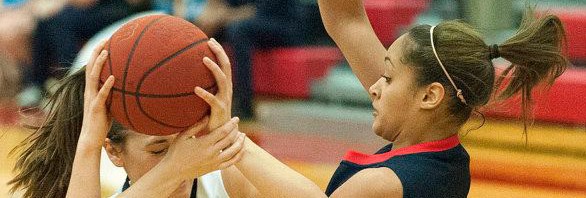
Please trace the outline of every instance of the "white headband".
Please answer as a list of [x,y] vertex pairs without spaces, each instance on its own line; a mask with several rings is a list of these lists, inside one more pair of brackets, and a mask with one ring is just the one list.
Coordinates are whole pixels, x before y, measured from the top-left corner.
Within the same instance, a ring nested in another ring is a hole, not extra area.
[[434,28],[437,26],[432,26],[430,29],[431,46],[434,54],[437,60],[443,71],[457,92],[457,96],[461,101],[462,103],[467,104],[462,93],[462,90],[457,88],[456,84],[454,82],[448,73],[446,69],[442,63],[435,48],[433,36],[433,34]]

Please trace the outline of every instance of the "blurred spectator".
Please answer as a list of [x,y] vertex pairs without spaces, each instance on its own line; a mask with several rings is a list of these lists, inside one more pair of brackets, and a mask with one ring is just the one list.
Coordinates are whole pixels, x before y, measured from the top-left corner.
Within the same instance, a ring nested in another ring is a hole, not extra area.
[[254,117],[253,106],[252,74],[251,70],[252,64],[252,54],[254,49],[263,49],[284,46],[291,46],[301,42],[300,27],[298,8],[298,0],[255,0],[253,2],[256,7],[256,13],[254,17],[246,20],[229,24],[226,29],[228,42],[233,46],[235,59],[234,66],[234,71],[236,78],[234,94],[234,114],[242,119],[251,119]]
[[11,8],[0,11],[0,52],[5,58],[23,65],[30,64],[30,36],[35,26],[34,17],[24,8]]
[[52,75],[61,75],[54,72],[54,68],[68,68],[83,44],[87,40],[101,29],[109,25],[134,13],[150,9],[150,0],[67,0],[66,4],[56,13],[46,17],[37,17],[38,21],[32,36],[32,63],[24,72],[24,79],[26,87],[19,95],[19,104],[22,106],[30,106],[38,104],[41,98],[45,81]]
[[18,118],[17,113],[18,109],[15,105],[14,96],[17,92],[20,84],[20,80],[19,67],[8,59],[5,59],[0,53],[0,125],[11,124],[15,124]]
[[30,38],[32,33],[36,26],[37,19],[45,18],[54,14],[60,10],[65,3],[65,0],[5,0],[3,3],[3,7],[0,11],[0,53],[7,59],[19,65],[29,65],[31,60],[30,53]]
[[210,37],[216,37],[221,30],[223,30],[225,25],[237,21],[243,20],[252,17],[254,14],[255,10],[254,6],[247,4],[231,4],[231,2],[224,0],[153,0],[153,8],[185,19],[192,22],[205,32]]
[[19,69],[17,65],[4,57],[0,55],[0,108],[3,108],[4,104],[8,103],[12,101],[13,97],[18,91],[20,83],[20,79]]

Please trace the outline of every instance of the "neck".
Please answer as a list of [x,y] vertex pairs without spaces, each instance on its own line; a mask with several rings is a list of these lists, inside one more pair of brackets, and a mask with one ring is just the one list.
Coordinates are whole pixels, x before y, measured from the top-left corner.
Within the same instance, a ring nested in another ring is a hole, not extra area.
[[439,117],[425,117],[425,116],[420,119],[416,119],[411,122],[403,129],[401,131],[393,142],[393,150],[410,146],[426,142],[430,142],[445,139],[457,134],[461,126],[456,125],[448,119],[439,119]]

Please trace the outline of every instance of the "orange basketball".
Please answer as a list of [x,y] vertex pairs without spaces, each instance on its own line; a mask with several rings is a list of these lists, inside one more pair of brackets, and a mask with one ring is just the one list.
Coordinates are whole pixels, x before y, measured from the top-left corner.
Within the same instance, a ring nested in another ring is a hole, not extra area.
[[109,109],[114,119],[129,129],[149,135],[168,135],[184,131],[209,113],[209,105],[194,93],[194,87],[199,86],[214,94],[217,90],[216,82],[212,74],[203,63],[202,59],[207,56],[216,61],[214,55],[207,45],[208,37],[198,28],[191,23],[180,18],[167,15],[151,15],[130,21],[115,32],[106,44],[105,48],[109,53],[108,59],[103,67],[101,75],[101,82],[105,82],[109,75],[113,75],[116,80],[108,101]]

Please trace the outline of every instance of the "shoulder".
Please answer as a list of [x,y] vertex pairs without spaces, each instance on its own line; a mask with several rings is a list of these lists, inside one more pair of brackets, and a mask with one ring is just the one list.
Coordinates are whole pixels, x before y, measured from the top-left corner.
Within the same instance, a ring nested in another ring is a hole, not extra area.
[[374,197],[397,198],[403,197],[403,189],[401,181],[394,171],[386,167],[379,168],[371,168],[362,170],[354,175],[343,184],[333,193],[331,197]]

